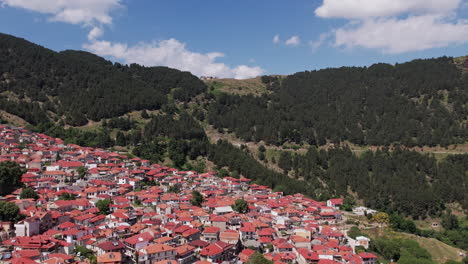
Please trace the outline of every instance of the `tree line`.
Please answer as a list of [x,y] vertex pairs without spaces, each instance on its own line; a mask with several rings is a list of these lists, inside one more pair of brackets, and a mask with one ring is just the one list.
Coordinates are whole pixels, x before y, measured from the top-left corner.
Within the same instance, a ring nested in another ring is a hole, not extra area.
[[99,121],[104,118],[110,118],[123,115],[131,111],[147,109],[152,110],[159,109],[167,102],[169,97],[174,100],[187,101],[206,90],[205,84],[192,74],[165,67],[144,67],[136,64],[124,65],[107,61],[102,58],[90,53],[79,51],[64,51],[58,53],[22,39],[0,33],[0,93],[6,91],[14,93],[15,98],[2,98],[0,106],[2,110],[9,111],[25,119],[32,124],[37,124],[46,121],[45,117],[50,120],[64,120],[68,125],[79,126],[86,124],[88,120]]
[[358,156],[347,147],[338,147],[327,150],[311,147],[304,155],[286,151],[281,152],[277,164],[286,173],[290,173],[314,186],[315,190],[329,197],[339,196],[346,197],[351,192],[356,193],[364,201],[365,205],[382,211],[395,212],[407,216],[422,217],[439,214],[444,210],[447,203],[457,202],[468,210],[468,184],[468,155],[450,155],[438,162],[433,155],[423,154],[398,147],[392,150],[385,148],[374,151],[367,151]]
[[431,146],[463,143],[468,140],[467,118],[468,114],[468,75],[461,72],[448,56],[435,59],[417,60],[397,65],[377,64],[367,67],[348,67],[300,72],[283,78],[268,76],[261,78],[272,93],[261,96],[248,95],[244,96],[221,93],[215,97],[207,108],[207,121],[221,131],[233,132],[244,141],[264,141],[270,144],[281,145],[287,142],[306,143],[313,145],[323,145],[328,142],[337,143],[347,141],[361,145],[381,145],[401,144],[409,147],[426,145]]

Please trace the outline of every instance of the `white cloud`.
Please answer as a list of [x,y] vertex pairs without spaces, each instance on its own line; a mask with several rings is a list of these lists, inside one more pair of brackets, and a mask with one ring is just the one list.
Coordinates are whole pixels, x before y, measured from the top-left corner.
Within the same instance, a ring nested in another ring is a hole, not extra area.
[[50,20],[75,24],[83,24],[89,26],[99,24],[111,24],[112,22],[111,11],[116,9],[122,7],[120,0],[0,0],[1,5],[19,8],[21,8],[45,14],[51,15]]
[[437,14],[450,12],[460,6],[462,0],[324,0],[322,5],[315,10],[315,14],[320,17],[329,18],[345,18],[350,19],[374,17],[385,17],[408,13],[414,13],[418,14],[422,13],[427,14]]
[[335,41],[334,45],[343,47],[352,48],[358,46],[366,48],[377,49],[385,53],[400,53],[423,50],[465,43],[468,42],[468,21],[461,20],[454,23],[448,22],[443,17],[431,15],[424,15],[422,16],[416,16],[405,19],[388,18],[372,19],[366,20],[358,25],[338,29],[335,33]]
[[300,44],[300,38],[296,35],[293,36],[287,40],[285,42],[286,45],[291,46],[296,46]]
[[98,27],[93,27],[88,34],[88,40],[92,41],[95,40],[103,35],[104,32],[103,32],[102,28]]
[[280,40],[279,35],[275,35],[273,39],[273,43],[277,44],[278,42],[279,44]]
[[85,49],[102,56],[109,56],[128,63],[136,63],[148,66],[161,65],[179,69],[185,71],[189,71],[198,76],[214,76],[224,78],[231,78],[242,79],[254,77],[261,75],[264,71],[262,68],[242,65],[232,68],[223,63],[217,62],[217,59],[224,56],[224,53],[214,52],[205,54],[193,52],[187,49],[185,44],[175,39],[162,40],[164,41],[148,43],[141,43],[130,47],[126,44],[118,43],[114,43],[107,41],[95,41],[84,45]]
[[319,47],[323,45],[327,39],[331,36],[330,33],[322,33],[321,35],[320,33],[318,40],[309,42],[310,47],[311,46],[313,54],[314,53],[318,51]]
[[[384,53],[402,53],[443,47],[460,44],[468,43],[468,21],[456,17],[456,10],[462,6],[462,0],[345,0],[324,0],[322,5],[314,11],[317,16],[325,18],[338,18],[351,19],[347,24],[328,33],[332,36],[332,46],[349,48],[360,47],[379,50]],[[327,38],[325,37],[311,44],[313,49],[317,49]]]
[[82,45],[88,50],[102,56],[110,56],[118,60],[122,60],[127,63],[139,63],[148,66],[162,65],[188,71],[200,76],[205,75],[221,77],[244,78],[254,77],[260,75],[265,71],[259,67],[251,67],[244,65],[234,67],[230,67],[225,64],[215,61],[219,58],[224,56],[224,54],[215,52],[203,54],[189,51],[185,46],[185,44],[173,39],[152,43],[143,43],[130,47],[125,44],[98,40],[103,34],[105,25],[111,25],[113,20],[111,14],[115,10],[123,7],[122,0],[0,0],[0,6],[7,6],[16,8],[20,8],[48,15],[48,20],[67,23],[84,26],[90,30],[87,36],[89,43]]
[[16,8],[20,8],[49,15],[48,19],[51,21],[63,22],[78,25],[82,25],[88,28],[91,28],[87,38],[90,40],[95,39],[103,35],[103,30],[101,25],[108,25],[112,24],[112,19],[111,12],[122,7],[121,0],[0,0],[0,4],[3,6],[7,6]]

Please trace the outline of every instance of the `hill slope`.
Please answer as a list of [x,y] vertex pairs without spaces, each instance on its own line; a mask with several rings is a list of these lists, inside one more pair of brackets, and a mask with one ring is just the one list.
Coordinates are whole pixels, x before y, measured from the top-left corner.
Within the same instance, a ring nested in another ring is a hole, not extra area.
[[258,141],[263,140],[268,143],[279,145],[289,142],[324,145],[328,142],[337,143],[347,141],[360,145],[383,145],[398,144],[410,146],[461,144],[468,140],[468,74],[463,74],[452,58],[443,57],[436,59],[418,60],[393,66],[385,64],[376,64],[369,67],[346,67],[316,71],[296,73],[283,79],[266,76],[262,79],[272,93],[261,96],[244,96],[220,94],[208,109],[208,122],[217,128],[232,131],[244,141]]
[[104,118],[108,118],[122,115],[132,110],[151,109],[159,109],[168,102],[168,95],[175,100],[187,101],[192,97],[204,91],[206,87],[204,83],[190,73],[164,67],[144,67],[134,64],[130,66],[112,63],[92,54],[81,51],[65,51],[58,53],[10,35],[0,34],[0,92],[5,97],[0,99],[0,109],[19,116],[34,125],[49,120],[62,120],[71,125],[84,125],[90,120],[98,121]]

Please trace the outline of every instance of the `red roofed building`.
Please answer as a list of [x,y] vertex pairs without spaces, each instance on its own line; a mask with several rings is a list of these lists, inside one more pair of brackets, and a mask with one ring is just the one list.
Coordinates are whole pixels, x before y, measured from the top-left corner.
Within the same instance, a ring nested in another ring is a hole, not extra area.
[[362,259],[364,264],[375,264],[377,260],[377,256],[371,253],[367,252],[362,252],[364,253],[359,253],[358,256]]
[[153,235],[151,233],[147,232],[139,234],[130,237],[124,240],[124,244],[125,244],[129,247],[134,250],[138,250],[143,248],[147,246],[148,245],[150,240],[153,239]]
[[220,228],[220,231],[222,231],[226,230],[226,224],[228,221],[225,217],[221,216],[215,216],[211,218],[212,226]]
[[340,264],[340,263],[333,260],[327,259],[320,259],[318,263],[319,264]]
[[13,258],[9,260],[9,263],[14,264],[36,264],[38,263],[34,261],[29,258],[23,257],[19,257],[17,258]]
[[256,239],[257,235],[255,227],[252,223],[248,222],[242,223],[243,226],[240,229],[240,233],[243,240],[247,240]]
[[195,254],[194,256],[195,248],[195,247],[186,244],[176,248],[176,254],[177,252],[176,258],[179,264],[183,264],[192,263],[195,259]]
[[122,251],[126,248],[124,244],[120,241],[108,241],[101,243],[96,246],[97,248],[97,255],[101,255],[112,252],[124,252]]
[[2,244],[12,246],[17,250],[30,249],[36,249],[42,252],[51,252],[60,247],[64,247],[70,245],[64,241],[58,240],[46,235],[37,235],[39,236],[27,237],[15,237],[5,241]]
[[212,262],[219,263],[223,261],[228,260],[232,257],[233,251],[233,245],[231,245],[221,241],[212,244],[202,249],[200,253],[202,260],[207,260]]
[[175,260],[176,256],[176,249],[173,247],[163,244],[154,244],[147,246],[140,250],[139,253],[138,263],[141,264],[152,264],[152,263],[164,260]]
[[122,254],[119,252],[109,252],[97,257],[97,260],[98,264],[118,264],[122,263]]
[[215,242],[219,240],[220,228],[212,226],[213,227],[206,227],[204,231],[203,232],[202,238],[203,240],[208,242],[211,243]]
[[243,262],[241,263],[246,263],[250,258],[256,251],[251,249],[247,249],[249,248],[245,249],[241,252],[240,251],[238,258],[239,256],[239,261]]
[[333,199],[327,200],[327,206],[332,207],[336,209],[340,208],[343,204],[343,199],[339,198],[340,199]]
[[306,264],[316,264],[320,261],[319,256],[316,252],[311,251],[307,249],[301,248],[303,249],[297,249],[298,255],[298,259],[299,263]]
[[235,230],[227,230],[225,231],[220,233],[219,237],[220,241],[222,241],[226,243],[234,245],[238,244],[239,240],[239,232]]

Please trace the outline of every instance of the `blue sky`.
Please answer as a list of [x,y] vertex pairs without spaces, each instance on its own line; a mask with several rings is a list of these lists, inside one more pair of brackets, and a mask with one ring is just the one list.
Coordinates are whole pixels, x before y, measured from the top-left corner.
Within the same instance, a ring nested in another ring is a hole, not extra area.
[[224,77],[247,78],[262,74],[284,74],[330,67],[369,65],[378,62],[397,63],[419,58],[468,55],[468,0],[259,0],[253,1],[205,0],[201,1],[161,0],[0,0],[0,32],[22,37],[54,50],[76,49],[87,50],[112,60],[127,63],[135,62],[149,66],[162,65],[191,71],[197,75],[210,75]]

